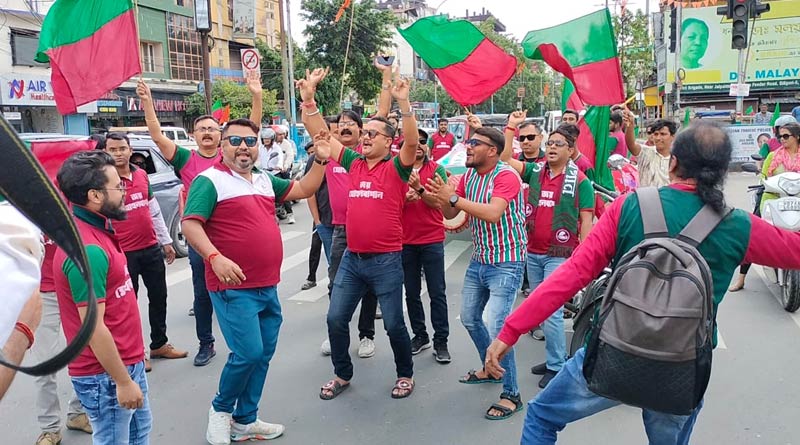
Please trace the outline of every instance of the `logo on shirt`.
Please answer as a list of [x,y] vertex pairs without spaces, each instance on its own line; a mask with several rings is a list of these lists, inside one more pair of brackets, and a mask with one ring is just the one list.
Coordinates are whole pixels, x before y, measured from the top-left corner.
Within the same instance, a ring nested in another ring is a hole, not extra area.
[[144,199],[143,193],[138,192],[130,195],[128,197],[129,204],[125,204],[125,210],[128,212],[144,207],[149,206],[149,202]]
[[372,184],[370,181],[361,181],[359,184],[359,190],[352,190],[348,193],[350,198],[358,198],[379,199],[383,199],[384,195],[384,192],[380,191],[371,190]]
[[533,213],[533,207],[530,203],[526,203],[525,209],[525,213],[526,217],[530,217]]
[[572,235],[570,234],[568,230],[562,228],[557,231],[555,236],[557,241],[561,243],[567,243],[570,239]]
[[134,290],[132,280],[128,275],[127,279],[123,285],[118,287],[115,291],[115,297],[118,299],[125,297],[128,293]]
[[541,197],[538,204],[539,207],[551,208],[555,207],[555,199],[554,201],[555,193],[552,191],[547,191],[545,190],[541,192]]

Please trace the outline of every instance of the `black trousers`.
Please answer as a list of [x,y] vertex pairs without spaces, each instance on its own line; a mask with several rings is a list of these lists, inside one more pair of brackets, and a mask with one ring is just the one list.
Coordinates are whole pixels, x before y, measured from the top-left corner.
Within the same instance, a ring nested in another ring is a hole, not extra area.
[[[359,339],[368,338],[374,340],[375,332],[375,319],[378,303],[377,298],[373,292],[367,291],[362,298],[358,325],[359,333]],[[331,250],[331,261],[329,267],[329,299],[331,294],[336,275],[342,258],[347,247],[346,230],[344,225],[334,225]]]
[[167,297],[166,268],[161,247],[157,244],[147,248],[125,253],[127,259],[129,272],[137,297],[139,288],[139,277],[141,276],[148,293],[148,311],[151,341],[150,350],[158,349],[169,341],[166,333]]

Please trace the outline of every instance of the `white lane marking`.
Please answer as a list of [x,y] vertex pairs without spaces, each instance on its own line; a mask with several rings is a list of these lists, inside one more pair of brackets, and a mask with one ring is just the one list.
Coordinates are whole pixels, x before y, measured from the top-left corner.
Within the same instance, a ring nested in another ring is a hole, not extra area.
[[281,274],[303,263],[308,261],[309,251],[310,253],[310,248],[306,248],[301,250],[293,255],[289,257],[284,257],[281,268]]
[[325,277],[323,280],[317,281],[317,286],[313,288],[303,291],[298,292],[293,296],[289,298],[290,301],[303,302],[307,302],[312,303],[317,301],[324,296],[327,296],[328,292],[328,287],[329,279]]
[[[764,270],[763,266],[757,266],[756,269],[759,275],[767,288],[773,296],[778,302],[780,307],[783,308],[783,304],[781,301],[781,294],[780,296],[781,289],[777,285],[777,284],[768,279]],[[800,313],[797,312],[793,313],[787,313],[791,318],[796,325],[800,328]]]
[[283,242],[286,242],[295,238],[302,236],[306,234],[306,232],[293,231],[289,231],[287,232],[283,232],[281,233],[281,237]]
[[187,267],[179,270],[173,271],[167,274],[167,286],[171,287],[184,281],[191,279],[192,274],[191,272],[191,268]]

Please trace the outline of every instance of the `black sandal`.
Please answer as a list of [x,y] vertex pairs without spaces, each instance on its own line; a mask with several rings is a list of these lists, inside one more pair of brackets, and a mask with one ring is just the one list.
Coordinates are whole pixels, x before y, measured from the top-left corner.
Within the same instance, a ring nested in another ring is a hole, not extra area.
[[[405,398],[411,395],[414,389],[415,384],[414,384],[413,380],[406,378],[398,378],[392,390],[391,395],[392,399],[400,399]],[[394,390],[407,391],[403,394],[396,394]]]
[[[485,414],[485,418],[489,420],[504,420],[510,417],[515,413],[523,409],[523,405],[520,395],[513,396],[507,393],[502,393],[499,398],[513,402],[515,406],[514,410],[499,404],[492,404]],[[493,409],[502,413],[500,416],[492,415],[489,414]]]
[[478,378],[476,370],[470,370],[466,376],[459,379],[459,383],[470,384],[493,383],[502,383],[502,379],[495,379],[490,375],[484,378]]
[[[319,396],[322,400],[332,400],[340,394],[350,386],[350,383],[342,384],[334,379],[325,384],[321,389]],[[331,393],[328,394],[324,391],[328,391]]]

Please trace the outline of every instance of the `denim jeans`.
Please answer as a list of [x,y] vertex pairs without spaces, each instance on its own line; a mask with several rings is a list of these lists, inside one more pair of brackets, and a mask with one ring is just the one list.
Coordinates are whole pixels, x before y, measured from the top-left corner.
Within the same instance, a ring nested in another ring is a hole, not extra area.
[[330,253],[332,237],[333,227],[332,225],[319,224],[313,228],[311,246],[309,253],[309,274],[306,281],[316,282],[317,272],[321,256],[321,250],[323,250],[326,256],[326,260],[330,265]]
[[134,251],[125,252],[129,273],[133,283],[134,290],[138,299],[139,283],[140,275],[147,289],[148,301],[148,311],[150,330],[150,349],[154,350],[163,346],[168,342],[166,321],[167,313],[167,299],[166,266],[164,260],[163,251],[160,245],[156,244],[147,248]]
[[[583,366],[585,349],[581,348],[575,355],[567,361],[564,367],[535,398],[529,402],[521,440],[522,445],[548,445],[556,443],[557,433],[563,430],[568,423],[576,421],[616,406],[621,403],[595,394],[589,390],[583,375]],[[642,414],[644,426],[650,445],[687,445],[698,415],[702,407],[702,401],[690,416],[682,416],[669,414],[643,409]]]
[[116,384],[112,378],[106,373],[89,376],[71,377],[72,385],[91,423],[93,430],[92,441],[93,445],[148,445],[150,432],[152,427],[152,417],[148,397],[148,386],[144,369],[144,361],[126,367],[130,376],[141,388],[144,398],[143,406],[138,409],[126,409],[120,406],[117,399]]
[[336,376],[347,381],[351,380],[354,372],[349,352],[350,340],[349,323],[362,296],[369,290],[375,294],[382,310],[384,324],[394,355],[397,377],[413,377],[413,365],[410,338],[404,320],[402,298],[403,277],[401,252],[377,254],[361,257],[348,249],[343,256],[335,281],[327,316],[328,333],[332,352],[331,356]]
[[[546,366],[548,370],[558,372],[563,366],[567,357],[566,335],[564,326],[563,311],[563,306],[561,306],[545,321],[542,327],[545,338],[546,360]],[[566,258],[557,257],[553,257],[546,255],[527,253],[527,267],[531,289],[535,289],[539,285],[562,264],[566,261]]]
[[231,289],[211,293],[211,297],[223,337],[231,352],[221,374],[218,391],[212,403],[214,411],[232,413],[234,421],[243,424],[249,424],[255,421],[270,361],[274,354],[282,321],[281,307],[278,298],[276,286],[250,289]]
[[426,328],[425,313],[421,297],[421,274],[424,270],[428,293],[430,299],[431,321],[434,332],[433,340],[436,345],[446,345],[449,333],[448,312],[446,293],[444,262],[444,242],[421,245],[404,245],[402,255],[404,274],[404,282],[406,293],[406,302],[410,324],[414,336],[424,339],[429,339]]
[[[462,293],[462,300],[461,319],[479,353],[481,364],[485,363],[485,354],[492,341],[499,333],[507,317],[511,312],[522,279],[524,262],[508,262],[493,264],[483,264],[472,259],[466,272]],[[518,395],[519,391],[517,383],[514,349],[510,349],[500,364],[506,371],[503,377],[503,391],[511,395]],[[482,317],[484,309],[487,308],[488,322],[488,328]]]
[[195,315],[196,333],[198,339],[201,347],[214,344],[215,339],[212,332],[212,326],[213,306],[210,298],[205,279],[205,266],[203,258],[190,246],[188,250],[191,269],[194,295],[193,307]]
[[[331,252],[331,257],[329,265],[329,298],[331,297],[334,284],[341,261],[347,248],[346,229],[345,225],[333,225]],[[358,323],[359,339],[368,338],[374,340],[375,332],[375,319],[377,308],[377,299],[373,292],[368,291],[361,297],[361,306]]]

